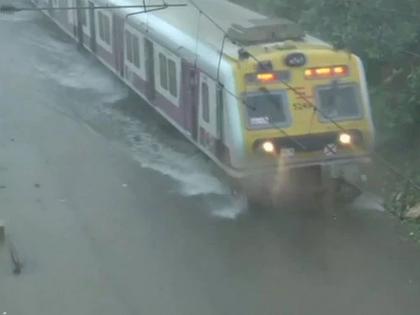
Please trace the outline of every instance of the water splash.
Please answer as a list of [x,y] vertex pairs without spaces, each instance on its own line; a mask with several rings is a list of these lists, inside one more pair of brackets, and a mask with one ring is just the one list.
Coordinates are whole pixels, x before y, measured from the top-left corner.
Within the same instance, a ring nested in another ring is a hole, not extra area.
[[[208,208],[212,216],[225,219],[235,219],[242,213],[246,207],[243,201],[231,197],[230,187],[211,172],[212,164],[207,162],[201,153],[191,145],[185,146],[185,139],[179,140],[166,136],[155,122],[151,122],[145,117],[133,117],[119,110],[119,101],[125,102],[129,95],[129,89],[116,80],[105,68],[100,67],[89,58],[81,58],[80,53],[75,48],[73,43],[56,40],[47,34],[35,37],[28,34],[25,40],[42,51],[48,51],[48,59],[41,54],[34,66],[36,73],[42,78],[57,82],[60,86],[79,91],[79,93],[70,93],[77,96],[82,91],[90,91],[92,102],[89,106],[97,108],[99,112],[112,118],[112,123],[118,125],[122,130],[122,135],[128,143],[134,159],[139,162],[142,167],[152,169],[169,177],[179,183],[179,193],[185,196],[191,196],[206,195],[209,200]],[[212,201],[213,197],[220,201],[216,207]],[[84,110],[80,106],[74,109],[83,114]],[[55,56],[52,60],[49,56]],[[80,102],[85,103],[85,99]]]
[[129,142],[135,159],[144,167],[152,169],[170,177],[180,183],[180,192],[187,196],[191,196],[205,194],[225,194],[229,192],[228,187],[221,182],[218,178],[210,173],[211,166],[198,154],[194,154],[190,155],[186,152],[180,152],[171,147],[168,143],[163,143],[159,137],[140,122],[128,117],[121,118],[124,122],[125,133]]
[[384,204],[383,200],[378,196],[371,193],[365,192],[353,201],[352,206],[356,209],[367,210],[371,210],[383,212],[385,211]]

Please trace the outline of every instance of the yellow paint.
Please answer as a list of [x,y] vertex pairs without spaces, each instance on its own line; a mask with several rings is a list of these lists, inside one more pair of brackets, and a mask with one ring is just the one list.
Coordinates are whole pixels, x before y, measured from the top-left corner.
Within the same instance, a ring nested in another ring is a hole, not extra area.
[[[320,75],[331,74],[341,83],[349,83],[358,84],[361,80],[356,57],[348,52],[334,50],[327,47],[305,44],[298,44],[292,49],[264,49],[257,47],[249,51],[260,61],[270,61],[273,65],[273,72],[288,70],[291,74],[291,80],[287,82],[291,87],[299,89],[298,92],[291,90],[283,82],[271,82],[267,84],[261,83],[252,85],[247,84],[245,79],[247,74],[255,74],[257,70],[257,62],[251,58],[236,62],[236,68],[238,87],[238,94],[242,96],[252,92],[258,92],[262,86],[269,91],[288,90],[288,98],[292,121],[291,126],[282,130],[277,129],[251,130],[247,129],[247,116],[245,104],[241,104],[242,125],[245,131],[246,150],[250,156],[255,156],[253,149],[254,142],[259,139],[265,139],[286,137],[284,131],[290,136],[331,132],[341,130],[331,122],[321,122],[318,115],[309,104],[316,104],[315,87],[332,84],[331,78],[306,78],[311,68],[311,75],[314,67]],[[348,130],[355,129],[362,132],[365,143],[368,147],[372,145],[373,133],[369,119],[370,108],[361,101],[364,114],[363,119],[348,121],[342,121],[338,122],[341,127]],[[300,52],[305,54],[307,58],[307,64],[302,67],[292,68],[284,65],[284,57],[295,52]],[[303,109],[297,110],[291,105],[298,102],[308,105]],[[311,152],[299,157],[310,158],[318,156],[319,152]],[[357,148],[352,148],[353,153],[365,153],[365,149]],[[348,70],[343,68],[347,66]]]

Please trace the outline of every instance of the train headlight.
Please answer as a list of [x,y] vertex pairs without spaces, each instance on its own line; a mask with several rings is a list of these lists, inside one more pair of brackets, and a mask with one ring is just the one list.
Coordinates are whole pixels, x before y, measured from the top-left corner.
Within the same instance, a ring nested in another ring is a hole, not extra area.
[[275,152],[275,148],[274,144],[270,141],[264,141],[261,146],[264,152],[269,153],[273,153]]
[[341,133],[339,136],[339,142],[344,145],[350,145],[352,142],[352,136],[350,134],[346,133]]

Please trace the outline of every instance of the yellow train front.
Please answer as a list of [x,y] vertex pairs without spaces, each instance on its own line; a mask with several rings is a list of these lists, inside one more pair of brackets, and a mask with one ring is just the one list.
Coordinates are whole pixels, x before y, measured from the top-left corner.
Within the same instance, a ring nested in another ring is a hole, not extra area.
[[246,174],[241,183],[247,188],[247,192],[265,196],[267,189],[272,193],[291,190],[300,191],[310,187],[320,187],[330,179],[340,179],[344,182],[358,186],[360,181],[360,164],[368,162],[374,140],[374,134],[364,70],[362,63],[358,57],[345,51],[338,51],[324,43],[309,39],[305,41],[286,41],[281,44],[266,45],[255,45],[244,50],[237,64],[236,73],[239,93],[242,99],[241,113],[242,117],[246,150]]

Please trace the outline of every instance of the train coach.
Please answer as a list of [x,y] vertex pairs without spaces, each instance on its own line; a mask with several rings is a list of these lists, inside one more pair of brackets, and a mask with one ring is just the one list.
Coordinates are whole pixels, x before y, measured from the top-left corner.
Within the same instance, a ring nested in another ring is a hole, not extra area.
[[[140,14],[141,8],[99,9],[94,7],[107,5],[114,6],[141,5],[141,0],[32,0],[37,6],[64,7],[80,7],[72,10],[49,10],[44,12],[69,35],[93,54],[211,159],[232,178],[238,179],[249,191],[276,190],[280,186],[273,184],[281,182],[287,186],[292,173],[304,175],[296,184],[304,187],[308,182],[309,174],[316,174],[316,178],[341,178],[348,182],[359,181],[359,165],[368,161],[375,138],[363,65],[357,56],[347,51],[337,50],[329,44],[307,34],[296,24],[287,20],[269,18],[224,0],[185,0],[186,6],[168,8]],[[149,0],[146,4],[163,5],[161,0]],[[166,0],[167,4],[181,3],[177,0]]]

